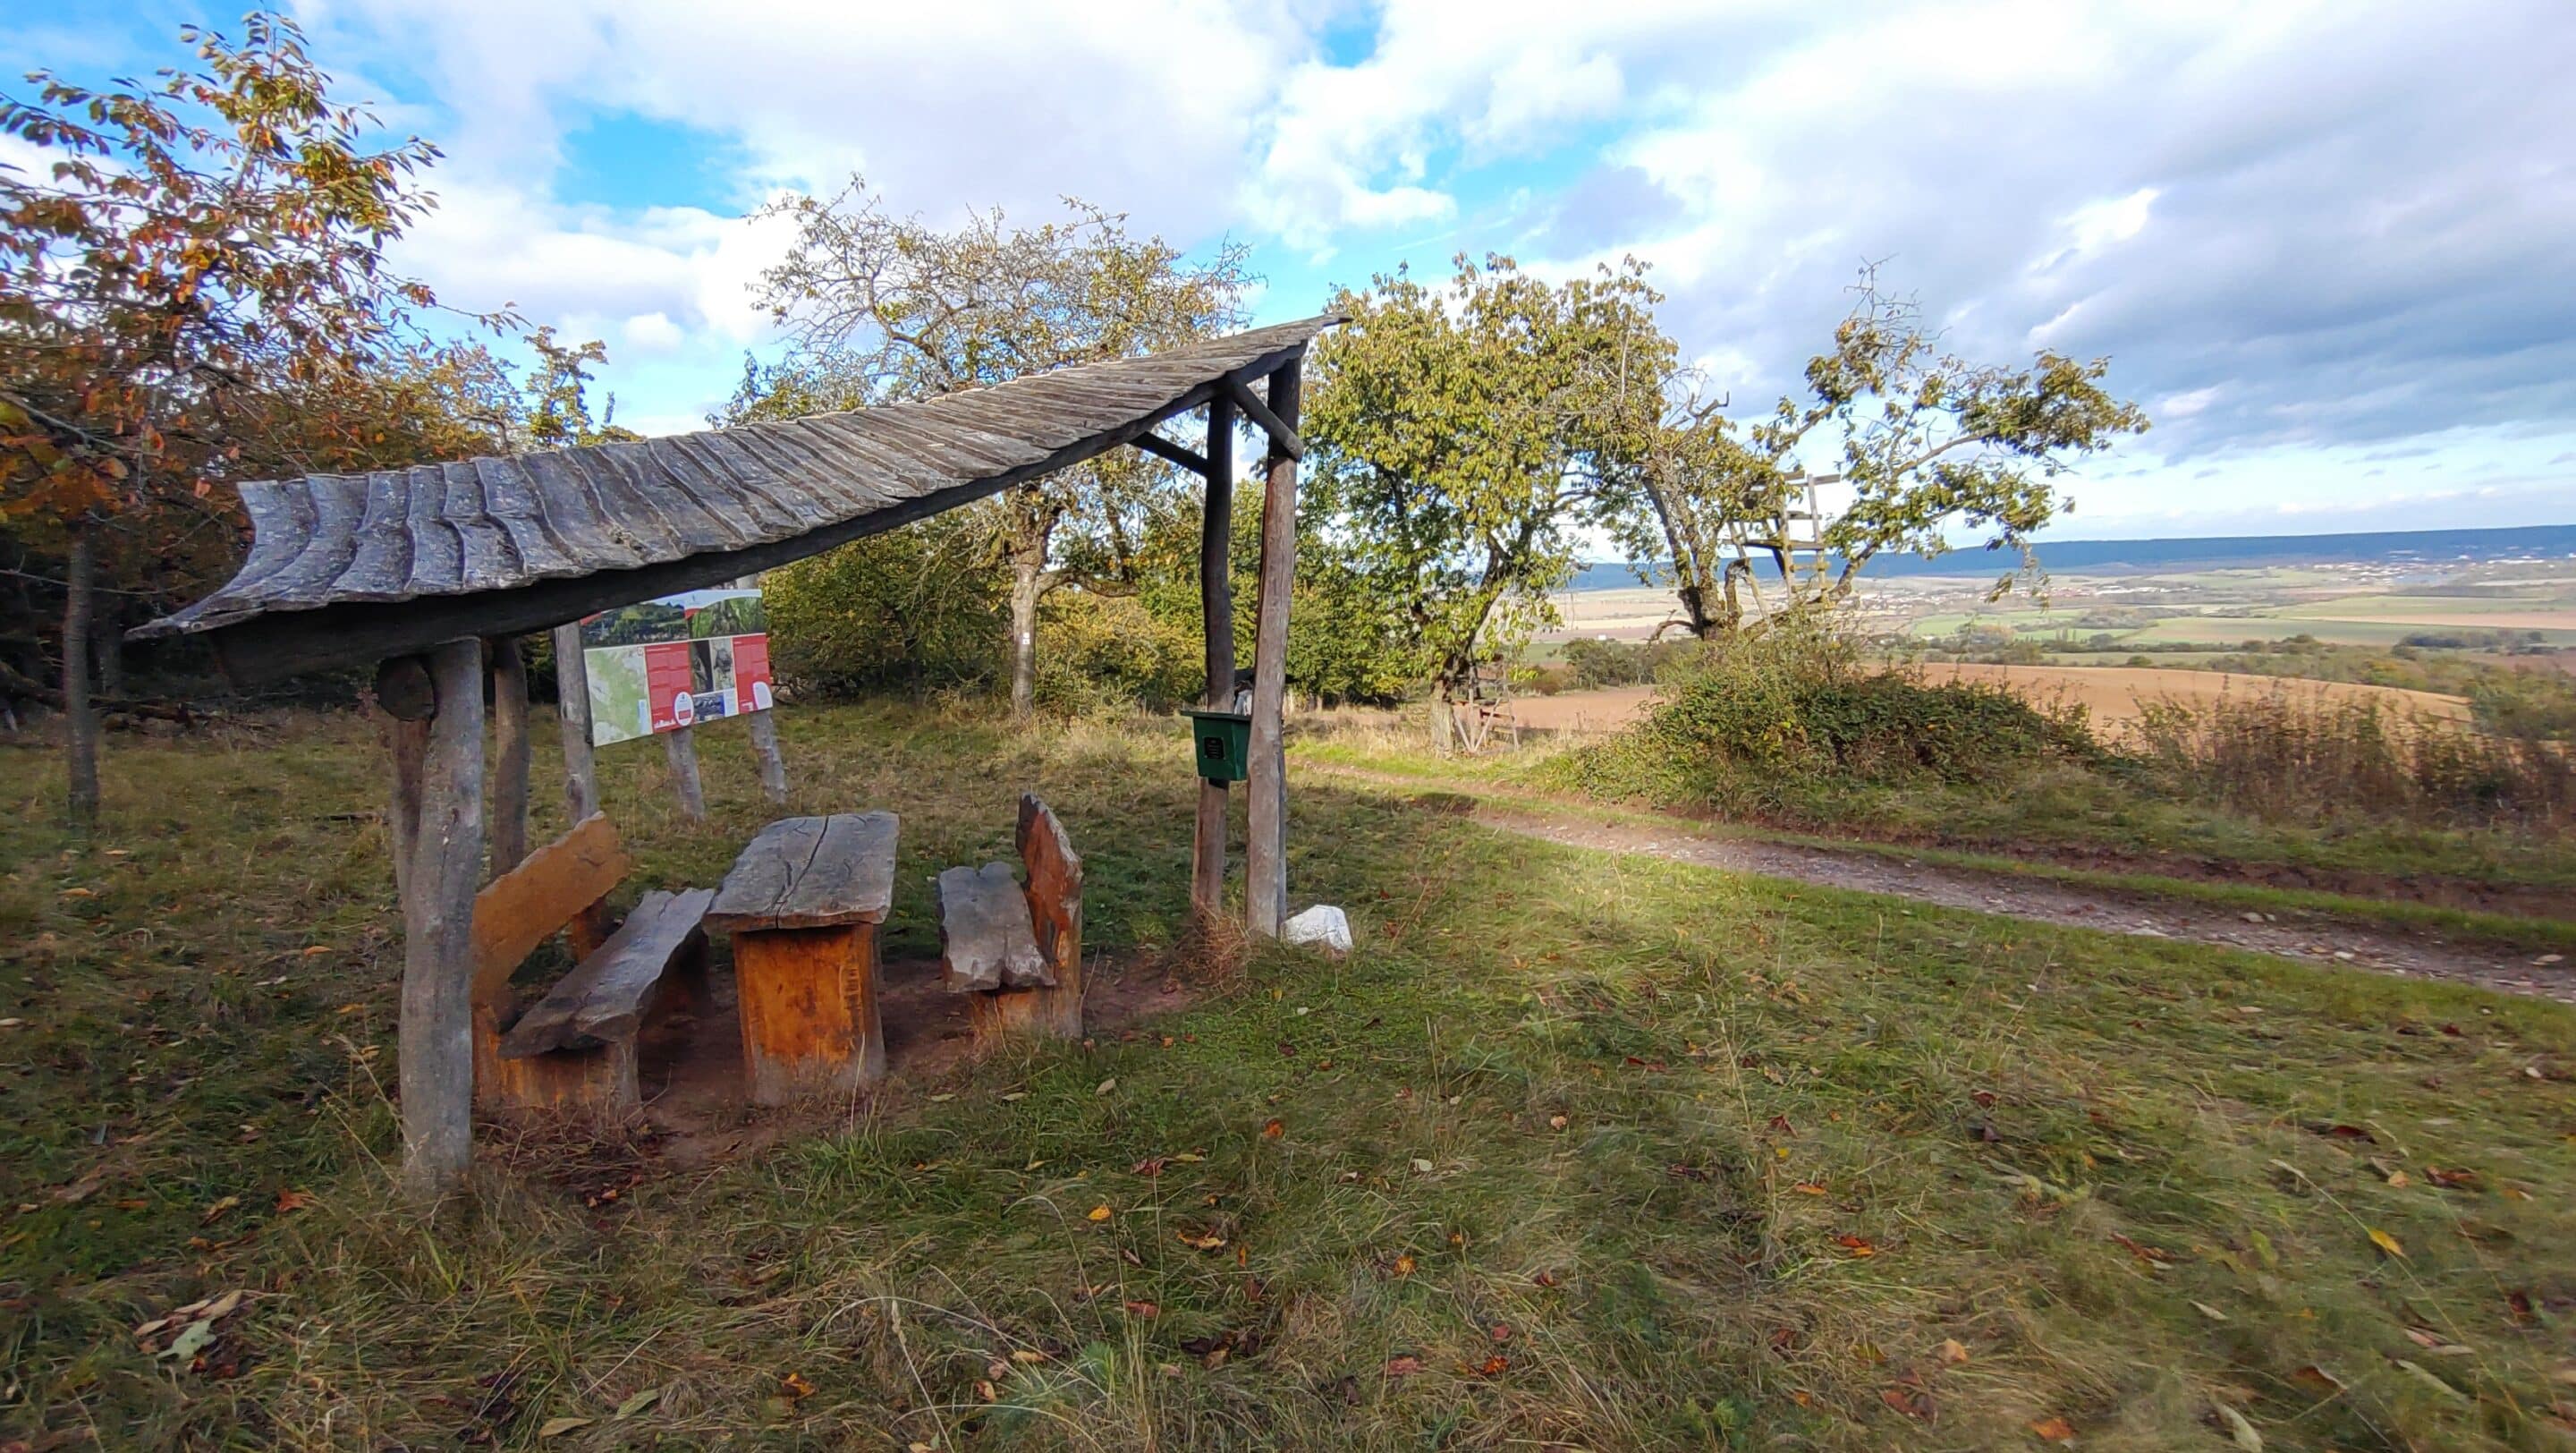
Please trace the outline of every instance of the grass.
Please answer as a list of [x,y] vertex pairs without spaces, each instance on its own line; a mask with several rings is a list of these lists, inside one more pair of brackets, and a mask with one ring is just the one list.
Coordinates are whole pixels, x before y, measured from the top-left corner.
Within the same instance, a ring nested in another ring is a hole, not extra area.
[[[0,931],[0,1164],[0,1256],[0,1436],[43,1446],[937,1447],[2014,1447],[2062,1418],[2088,1448],[2224,1447],[2232,1412],[2276,1448],[2561,1448],[2576,1284],[2576,1013],[2545,1003],[1959,913],[1506,839],[1334,780],[1301,784],[1291,871],[1297,898],[1347,905],[1362,945],[1347,962],[1273,950],[1135,1039],[1005,1055],[853,1108],[831,1131],[695,1173],[620,1148],[489,1141],[475,1205],[432,1227],[387,1208],[394,917],[371,810],[382,774],[362,726],[304,719],[224,742],[112,744],[107,831],[85,846],[49,826],[56,777],[39,753],[0,753]],[[1190,791],[1177,728],[1073,728],[1007,737],[964,717],[875,704],[782,716],[802,807],[890,806],[905,815],[897,954],[928,945],[928,871],[1003,849],[1016,790],[1044,790],[1089,861],[1090,942],[1116,959],[1170,943],[1184,902]],[[701,733],[715,821],[676,821],[649,749],[609,754],[607,800],[643,859],[638,886],[710,881],[768,811],[722,731]],[[254,1293],[193,1358],[153,1357],[130,1328],[183,1302],[236,1288]]]
[[[1771,784],[1764,800],[1729,816],[1788,833],[1944,847],[1994,856],[2113,854],[2172,859],[2245,871],[2391,879],[2435,878],[2512,893],[2576,888],[2576,844],[2501,830],[2449,829],[2361,820],[2315,824],[2262,821],[2208,805],[2154,798],[2074,768],[2037,770],[2011,790],[1934,782],[1874,783],[1816,775],[1787,775]],[[1553,793],[1563,790],[1554,759],[1564,748],[1549,740],[1472,759],[1434,757],[1406,727],[1372,727],[1321,734],[1297,748],[1308,760],[1421,781]]]

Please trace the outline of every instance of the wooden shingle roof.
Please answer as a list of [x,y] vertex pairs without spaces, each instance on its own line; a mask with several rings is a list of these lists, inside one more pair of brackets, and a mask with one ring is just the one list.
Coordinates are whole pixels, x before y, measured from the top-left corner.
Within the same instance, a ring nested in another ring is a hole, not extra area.
[[369,664],[449,640],[537,631],[618,605],[723,583],[970,502],[1118,448],[1235,383],[1254,383],[1292,359],[1338,317],[1322,316],[1187,345],[1158,355],[1077,366],[926,400],[652,439],[379,472],[246,484],[241,491],[254,533],[247,560],[229,583],[183,610],[129,632],[134,639],[207,635],[229,675],[247,684],[319,669]]

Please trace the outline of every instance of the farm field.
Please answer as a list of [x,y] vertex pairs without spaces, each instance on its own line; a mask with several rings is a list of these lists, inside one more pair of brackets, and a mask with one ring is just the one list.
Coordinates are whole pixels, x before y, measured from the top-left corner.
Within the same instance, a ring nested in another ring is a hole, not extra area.
[[2368,701],[2406,718],[2464,723],[2470,720],[2469,702],[2457,697],[2388,687],[2185,669],[1958,663],[1930,663],[1922,669],[1930,681],[1960,680],[2003,686],[2041,703],[2064,701],[2083,706],[2095,725],[2113,728],[2137,720],[2146,704],[2167,700],[2187,705],[2208,703],[2224,697],[2285,691],[2300,699],[2332,703]]

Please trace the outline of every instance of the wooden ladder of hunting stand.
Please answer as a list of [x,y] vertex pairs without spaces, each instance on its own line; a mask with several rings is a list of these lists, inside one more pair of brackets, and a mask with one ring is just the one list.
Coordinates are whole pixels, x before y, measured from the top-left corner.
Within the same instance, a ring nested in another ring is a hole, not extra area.
[[[1728,534],[1737,556],[1728,568],[1750,587],[1756,618],[1769,613],[1751,557],[1757,551],[1771,557],[1779,572],[1787,606],[1793,607],[1802,599],[1821,599],[1826,589],[1827,559],[1822,539],[1823,519],[1817,496],[1817,486],[1842,482],[1841,473],[1815,474],[1802,473],[1788,477],[1777,516],[1757,521],[1736,521]],[[1802,573],[1808,579],[1803,591],[1797,582]]]

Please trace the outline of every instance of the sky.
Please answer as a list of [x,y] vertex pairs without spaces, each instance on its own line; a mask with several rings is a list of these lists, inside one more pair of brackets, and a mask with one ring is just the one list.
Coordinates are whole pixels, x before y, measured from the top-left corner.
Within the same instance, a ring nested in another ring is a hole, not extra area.
[[[500,307],[606,345],[619,422],[654,433],[700,427],[754,356],[779,348],[749,289],[786,239],[754,213],[779,195],[834,192],[859,172],[898,210],[939,223],[981,206],[1033,224],[1076,195],[1200,255],[1232,240],[1252,248],[1258,322],[1303,317],[1397,265],[1444,278],[1454,254],[1500,252],[1554,276],[1631,254],[1653,263],[1667,328],[1737,406],[1768,407],[1828,338],[1865,263],[1939,322],[1947,349],[1984,363],[2026,363],[2038,349],[2111,359],[2110,379],[2156,426],[2065,482],[2077,509],[2051,532],[2067,539],[2567,523],[2576,508],[2576,13],[2565,0],[2204,4],[1471,0],[875,4],[864,0],[324,0],[291,8],[345,97],[441,147],[438,211],[400,244],[397,262],[461,308]],[[176,29],[209,13],[154,1],[72,3],[0,16],[0,73],[139,74],[181,58]]]

